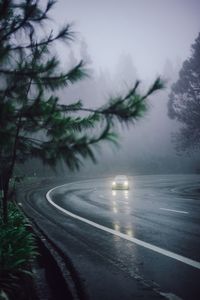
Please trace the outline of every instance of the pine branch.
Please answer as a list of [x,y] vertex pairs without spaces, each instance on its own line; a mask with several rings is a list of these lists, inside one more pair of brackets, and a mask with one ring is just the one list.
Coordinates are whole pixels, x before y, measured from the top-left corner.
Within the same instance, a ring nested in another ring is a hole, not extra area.
[[149,89],[147,93],[142,97],[142,101],[143,100],[150,96],[150,95],[158,90],[160,90],[164,88],[165,86],[164,82],[159,78],[161,77],[158,77],[153,84]]
[[49,35],[48,38],[46,38],[40,41],[35,41],[35,43],[30,43],[26,45],[20,45],[13,47],[9,48],[9,51],[12,51],[26,49],[35,48],[52,44],[56,41],[59,40],[61,40],[65,42],[70,42],[74,40],[75,38],[75,32],[70,28],[72,28],[72,24],[67,24],[66,26],[61,29],[60,30],[55,36],[52,35],[52,31]]

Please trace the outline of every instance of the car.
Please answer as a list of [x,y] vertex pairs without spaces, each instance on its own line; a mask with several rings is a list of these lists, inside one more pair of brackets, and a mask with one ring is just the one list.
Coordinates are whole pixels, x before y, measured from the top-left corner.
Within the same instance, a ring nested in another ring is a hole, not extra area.
[[128,190],[129,188],[129,184],[128,179],[126,175],[117,175],[114,179],[114,181],[112,183],[112,188],[113,190],[118,189]]

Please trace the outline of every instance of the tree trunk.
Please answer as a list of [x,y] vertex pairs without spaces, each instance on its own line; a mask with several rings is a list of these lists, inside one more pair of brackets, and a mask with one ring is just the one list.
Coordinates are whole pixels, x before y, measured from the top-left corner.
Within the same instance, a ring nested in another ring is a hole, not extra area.
[[3,196],[2,201],[3,217],[3,223],[6,224],[7,224],[8,220],[8,199],[9,183],[9,178],[8,181],[7,179],[3,188]]

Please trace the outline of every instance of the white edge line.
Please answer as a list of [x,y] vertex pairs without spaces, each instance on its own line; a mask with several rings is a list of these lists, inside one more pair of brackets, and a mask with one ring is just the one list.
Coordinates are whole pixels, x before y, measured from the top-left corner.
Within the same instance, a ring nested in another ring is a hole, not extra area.
[[[99,224],[79,216],[74,214],[69,211],[64,209],[53,202],[53,201],[50,197],[50,193],[54,190],[61,187],[65,186],[67,184],[63,184],[65,185],[58,186],[51,189],[46,193],[46,197],[49,203],[59,210],[75,219],[76,219],[92,226],[99,229],[117,236],[132,242],[143,247],[151,250],[158,253],[177,260],[188,265],[193,267],[197,269],[200,269],[200,262],[191,259],[164,249],[153,245],[135,238],[129,236],[125,234],[115,230],[111,229]],[[74,181],[73,183],[69,183],[68,185],[74,184]]]
[[185,214],[189,214],[189,212],[176,210],[164,208],[160,208],[160,210],[163,210],[173,212]]

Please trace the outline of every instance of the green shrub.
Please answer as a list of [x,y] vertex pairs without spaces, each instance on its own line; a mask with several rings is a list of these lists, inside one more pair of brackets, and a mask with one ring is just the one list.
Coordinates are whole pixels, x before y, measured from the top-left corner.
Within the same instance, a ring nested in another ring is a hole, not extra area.
[[30,284],[32,274],[31,269],[31,264],[37,256],[37,251],[34,237],[32,233],[27,229],[27,225],[26,221],[23,216],[12,202],[9,206],[9,220],[7,224],[3,224],[2,219],[0,225],[0,299],[16,299],[16,294],[18,299],[29,299],[25,296],[26,288],[25,283]]

